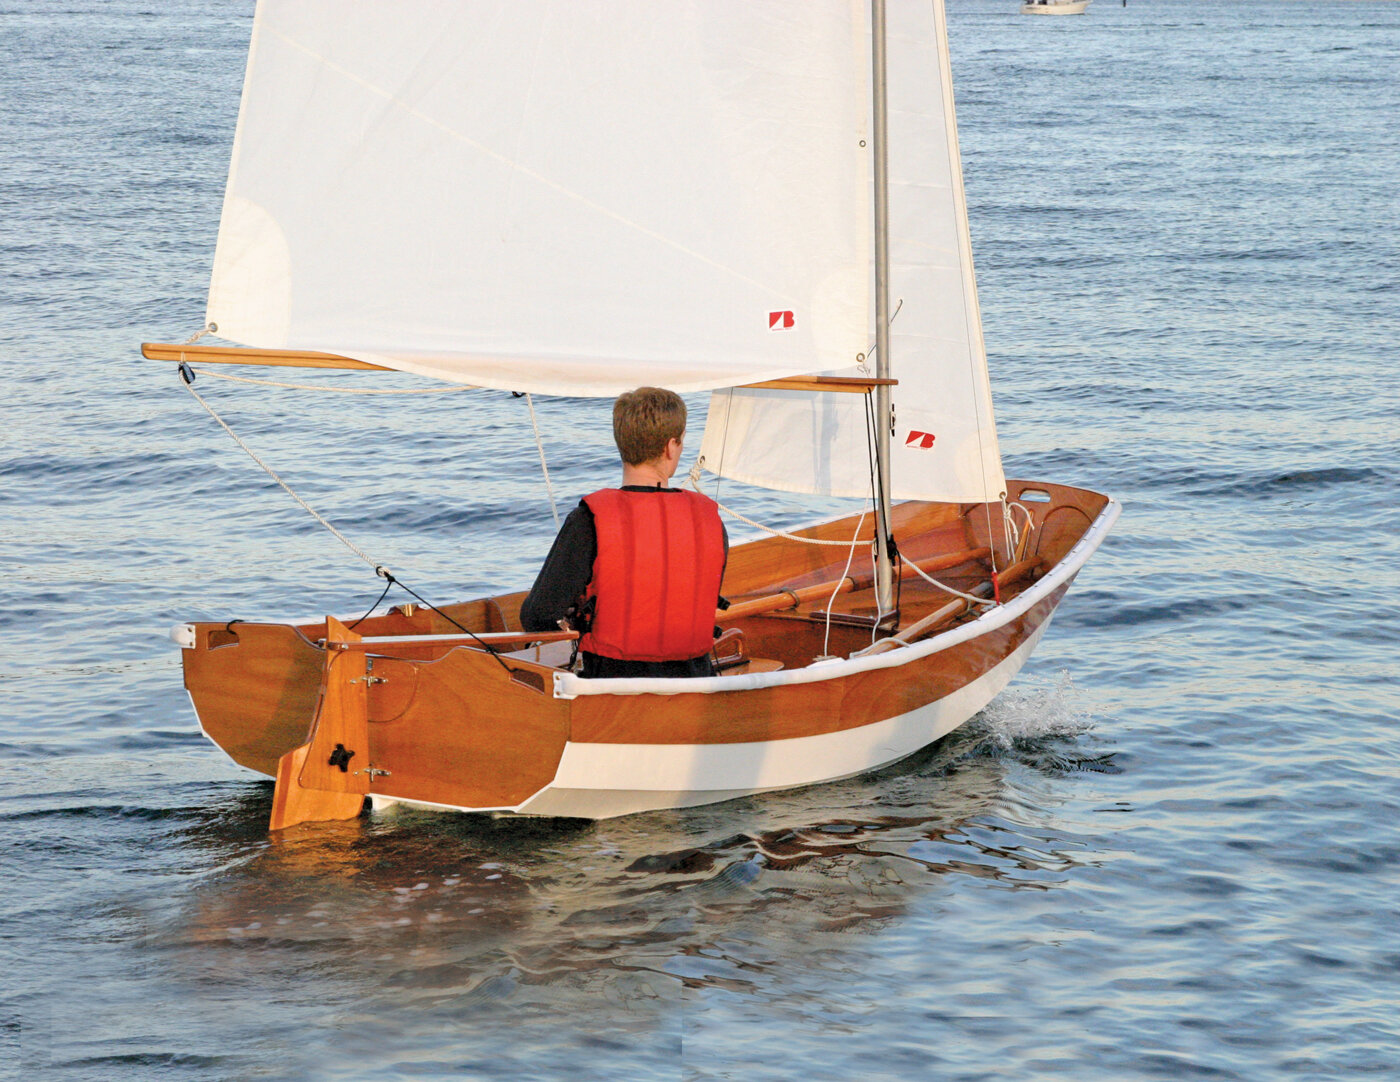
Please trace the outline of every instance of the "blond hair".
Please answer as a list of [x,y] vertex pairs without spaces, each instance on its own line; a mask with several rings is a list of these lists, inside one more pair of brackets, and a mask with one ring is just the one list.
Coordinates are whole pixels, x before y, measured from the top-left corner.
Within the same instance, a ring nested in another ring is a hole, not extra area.
[[682,439],[686,427],[687,409],[680,396],[669,390],[653,387],[642,387],[622,394],[615,400],[613,412],[613,428],[615,441],[624,463],[636,466],[662,457],[670,439]]

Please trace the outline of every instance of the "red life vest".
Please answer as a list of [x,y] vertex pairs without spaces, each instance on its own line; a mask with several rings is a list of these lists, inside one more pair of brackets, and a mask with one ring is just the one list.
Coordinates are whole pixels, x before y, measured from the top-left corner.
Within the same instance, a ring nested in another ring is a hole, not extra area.
[[583,498],[594,516],[598,548],[587,596],[596,600],[591,628],[579,644],[584,651],[621,660],[652,661],[687,660],[705,655],[712,648],[714,620],[725,560],[723,529],[716,504],[706,496],[687,490],[644,492],[604,489]]

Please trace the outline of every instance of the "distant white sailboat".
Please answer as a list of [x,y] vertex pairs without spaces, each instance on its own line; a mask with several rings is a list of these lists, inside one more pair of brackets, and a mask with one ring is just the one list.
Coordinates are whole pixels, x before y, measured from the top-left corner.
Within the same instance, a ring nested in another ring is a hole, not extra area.
[[1021,14],[1060,15],[1083,14],[1092,0],[1026,0],[1021,7]]

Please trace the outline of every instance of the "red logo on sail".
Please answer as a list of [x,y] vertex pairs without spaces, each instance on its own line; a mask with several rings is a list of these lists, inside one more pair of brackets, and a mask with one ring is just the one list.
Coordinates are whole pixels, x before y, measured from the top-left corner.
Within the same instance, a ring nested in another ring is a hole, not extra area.
[[769,329],[772,331],[792,329],[795,325],[795,316],[793,311],[774,311],[769,313]]
[[906,438],[905,444],[906,448],[913,447],[920,449],[931,449],[935,441],[935,434],[931,433],[914,430],[910,430]]

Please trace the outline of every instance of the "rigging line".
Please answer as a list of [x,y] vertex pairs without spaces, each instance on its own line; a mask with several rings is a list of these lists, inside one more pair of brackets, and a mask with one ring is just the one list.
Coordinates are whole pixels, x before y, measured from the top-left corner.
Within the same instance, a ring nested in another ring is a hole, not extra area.
[[1014,559],[1019,560],[1024,557],[1024,551],[1029,545],[1031,536],[1034,531],[1034,518],[1029,509],[1019,502],[1012,502],[1007,505],[1009,511],[1020,510],[1025,516],[1024,532],[1017,530],[1017,546]]
[[182,359],[178,372],[185,387],[209,414],[260,467],[302,507],[354,553],[374,568],[375,573],[392,585],[398,585],[422,604],[438,614],[472,638],[508,672],[515,672],[499,656],[496,650],[474,633],[420,595],[394,576],[387,567],[377,563],[349,540],[327,520],[312,508],[296,493],[268,466],[257,455],[208,404],[192,385],[194,373]]
[[[732,415],[734,388],[730,387],[726,389],[725,414],[723,429],[721,436],[720,459],[719,466],[715,474],[716,478],[713,499],[718,503],[719,494],[723,476],[723,466],[727,451],[729,426]],[[695,470],[698,471],[703,462],[703,454],[697,457]],[[708,413],[706,426],[708,429]]]
[[904,563],[930,584],[945,592],[983,606],[993,605],[991,600],[958,590],[926,573],[914,560],[909,560]]
[[[880,470],[876,459],[875,446],[878,439],[875,401],[871,392],[867,391],[864,396],[867,431],[867,452],[872,504],[877,517],[877,528],[874,543],[873,564],[878,563],[879,530],[878,523],[881,508],[877,474]],[[873,646],[881,620],[884,615],[881,605],[880,592],[877,584],[874,594],[876,605],[876,616],[871,633],[871,641]],[[892,523],[885,521],[886,541],[894,545]]]
[[850,569],[858,543],[860,531],[867,513],[862,511],[850,543],[846,563],[842,573],[826,605],[826,613],[824,642],[822,656],[829,656],[829,638],[833,614],[832,610],[841,585],[849,574]]
[[[392,572],[383,564],[378,564],[364,553],[358,546],[334,527],[309,504],[294,492],[291,488],[267,463],[262,461],[249,445],[238,438],[238,434],[224,421],[192,386],[195,375],[182,360],[178,371],[185,388],[214,420],[218,421],[218,426],[231,436],[236,444],[247,452],[249,457],[266,471],[267,475],[280,485],[287,494],[296,501],[313,518],[339,539],[342,544],[372,567],[377,575],[393,586],[398,586],[418,600],[453,626],[476,640],[484,650],[493,657],[505,672],[514,672],[510,665],[502,661],[494,648],[468,627],[464,627],[410,586],[394,577]],[[365,613],[355,624],[361,623],[370,613]],[[384,593],[378,596],[380,601],[389,591],[386,587]],[[374,606],[379,605],[378,599]],[[374,612],[371,606],[370,612]]]
[[[720,510],[731,517],[766,533],[794,541],[817,545],[847,547],[849,542],[842,540],[831,540],[801,536],[768,526],[754,520],[715,500]],[[697,461],[687,478],[695,490],[703,495],[699,482],[700,467]]]
[[378,568],[377,572],[387,579],[391,585],[397,585],[427,608],[433,611],[470,637],[507,672],[512,674],[516,671],[502,660],[497,650],[483,640],[474,632],[467,628],[445,612],[424,598],[411,588],[396,578],[385,568]]
[[296,383],[239,376],[213,371],[207,368],[191,366],[191,370],[202,376],[240,383],[322,393],[377,395],[419,395],[455,393],[477,389],[472,386],[458,386],[426,388],[354,388]]
[[560,529],[560,521],[554,492],[550,477],[544,448],[531,393],[524,393],[529,411],[551,510],[556,530]]
[[352,542],[333,525],[308,504],[234,432],[193,387],[194,373],[182,359],[178,372],[186,389],[237,444],[299,505],[338,539],[353,553],[380,573],[387,573],[386,569]]
[[373,613],[376,608],[381,604],[394,584],[395,580],[390,577],[386,576],[386,585],[376,601],[370,607],[361,617],[353,622],[346,625],[347,630],[352,630],[358,626]]

